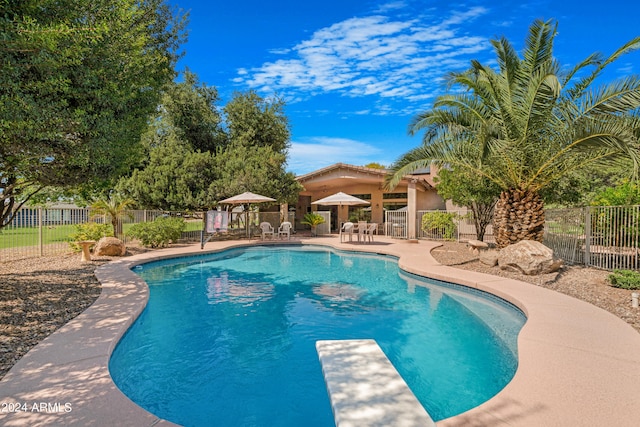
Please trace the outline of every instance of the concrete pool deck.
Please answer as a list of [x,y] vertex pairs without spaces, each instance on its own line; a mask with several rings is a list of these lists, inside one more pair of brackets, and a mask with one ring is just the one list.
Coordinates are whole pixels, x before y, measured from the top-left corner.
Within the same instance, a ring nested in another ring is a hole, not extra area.
[[[514,280],[442,266],[429,255],[438,242],[421,241],[417,244],[378,237],[372,244],[340,243],[337,236],[307,239],[296,239],[295,243],[325,245],[340,249],[388,254],[398,257],[399,266],[408,272],[484,290],[504,298],[523,310],[529,319],[518,337],[519,365],[513,380],[495,397],[470,411],[435,423],[438,427],[461,426],[640,426],[640,334],[619,318],[590,304],[544,288]],[[136,405],[120,392],[111,379],[108,369],[109,358],[118,341],[143,309],[148,298],[148,289],[144,282],[130,270],[135,265],[161,258],[218,251],[233,247],[263,243],[255,241],[209,242],[202,251],[198,245],[161,250],[121,259],[99,267],[95,273],[103,286],[101,295],[91,307],[37,345],[14,366],[0,382],[0,426],[169,426],[173,424],[149,413]]]

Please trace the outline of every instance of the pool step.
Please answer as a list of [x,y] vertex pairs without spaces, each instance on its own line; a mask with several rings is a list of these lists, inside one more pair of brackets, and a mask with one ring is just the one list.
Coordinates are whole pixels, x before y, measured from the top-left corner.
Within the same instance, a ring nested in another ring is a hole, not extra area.
[[374,340],[331,340],[317,341],[316,346],[333,410],[336,427],[435,427],[435,423]]

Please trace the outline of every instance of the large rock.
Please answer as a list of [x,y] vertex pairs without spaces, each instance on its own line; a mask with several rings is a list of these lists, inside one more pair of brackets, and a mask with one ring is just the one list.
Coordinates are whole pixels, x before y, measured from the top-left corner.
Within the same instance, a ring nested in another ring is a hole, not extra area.
[[499,252],[494,250],[488,250],[490,251],[486,251],[480,252],[479,257],[479,261],[483,264],[493,267],[497,265],[498,263]]
[[126,252],[126,246],[121,240],[114,237],[102,237],[97,243],[94,248],[94,254],[98,256],[124,256]]
[[545,274],[557,271],[562,267],[563,263],[561,259],[554,258],[553,254],[553,250],[536,241],[525,240],[501,249],[498,258],[498,264],[502,270],[522,273],[526,275],[532,275]]

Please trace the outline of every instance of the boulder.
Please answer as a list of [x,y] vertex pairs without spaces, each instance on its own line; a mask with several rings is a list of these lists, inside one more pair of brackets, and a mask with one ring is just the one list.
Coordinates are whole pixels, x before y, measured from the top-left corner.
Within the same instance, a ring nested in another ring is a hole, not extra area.
[[563,260],[553,257],[553,250],[536,241],[524,240],[512,245],[510,245],[500,250],[498,258],[498,264],[502,270],[522,273],[526,275],[532,275],[545,274],[557,271],[563,266]]
[[114,237],[102,237],[96,244],[94,247],[94,254],[98,256],[124,256],[126,252],[126,246],[121,240]]
[[479,254],[479,261],[483,264],[493,267],[497,265],[498,263],[498,258],[499,254],[497,251],[493,250],[488,250],[490,251],[484,251]]

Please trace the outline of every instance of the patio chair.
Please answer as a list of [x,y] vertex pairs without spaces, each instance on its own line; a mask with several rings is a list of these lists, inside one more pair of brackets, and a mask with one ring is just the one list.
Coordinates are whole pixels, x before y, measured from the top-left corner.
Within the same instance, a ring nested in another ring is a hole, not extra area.
[[366,238],[366,234],[368,227],[368,226],[366,221],[358,221],[357,229],[358,235],[358,242],[364,241]]
[[275,233],[273,226],[268,222],[263,222],[261,223],[260,223],[259,227],[261,230],[262,241],[263,240],[267,239],[265,238],[270,235],[273,240]]
[[343,237],[347,234],[351,243],[354,229],[354,224],[351,222],[345,222],[342,226],[340,230],[340,241],[343,242]]
[[286,235],[288,241],[290,239],[290,235],[292,226],[291,222],[285,221],[280,226],[278,230],[278,237],[281,238]]
[[378,224],[376,223],[369,223],[365,231],[364,237],[365,241],[368,240],[369,242],[373,242],[373,234],[376,233],[377,235],[377,228]]

